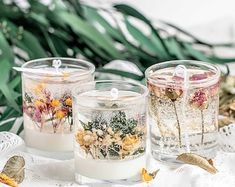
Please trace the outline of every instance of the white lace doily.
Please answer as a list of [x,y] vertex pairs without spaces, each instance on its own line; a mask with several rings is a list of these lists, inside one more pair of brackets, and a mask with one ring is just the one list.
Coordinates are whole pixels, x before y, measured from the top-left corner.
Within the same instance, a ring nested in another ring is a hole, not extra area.
[[25,148],[25,145],[23,139],[16,135],[12,133],[8,132],[0,132],[0,153],[1,157],[11,152],[12,151],[18,150],[22,150],[22,152]]
[[235,124],[231,124],[227,126],[225,126],[219,129],[219,140],[220,146],[223,151],[231,152],[235,152]]

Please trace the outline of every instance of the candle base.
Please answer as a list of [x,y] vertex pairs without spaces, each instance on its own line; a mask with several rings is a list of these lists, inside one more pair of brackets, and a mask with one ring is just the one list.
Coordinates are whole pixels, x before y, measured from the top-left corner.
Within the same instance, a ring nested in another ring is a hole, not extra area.
[[122,186],[129,186],[142,183],[141,182],[140,175],[137,175],[127,179],[113,180],[105,180],[90,178],[82,175],[78,173],[75,173],[75,181],[80,185],[84,185],[102,187],[107,186],[105,185],[110,186],[112,184],[118,184]]
[[128,186],[135,183],[139,183],[141,180],[141,169],[146,167],[145,155],[139,157],[134,159],[121,161],[121,160],[112,161],[92,160],[82,158],[75,154],[75,178],[77,183],[85,185],[104,184],[124,184]]
[[[152,136],[151,141],[151,153],[154,159],[171,165],[177,164],[181,164],[183,163],[177,160],[176,161],[177,156],[183,153],[187,153],[187,148],[185,144],[182,144],[182,147],[180,148],[174,144],[174,146],[170,143],[174,142],[173,143],[176,141],[170,141],[163,143],[158,143],[156,142],[160,142],[161,137],[158,137],[154,139],[154,136]],[[189,147],[190,148],[189,153],[194,153],[207,158],[209,159],[215,157],[218,149],[218,145],[217,141],[212,137],[216,137],[216,134],[213,136],[206,134],[205,139],[206,139],[205,143],[201,145],[198,140],[200,140],[201,135],[195,135],[192,137],[190,137],[191,139]],[[193,140],[194,137],[194,142]]]

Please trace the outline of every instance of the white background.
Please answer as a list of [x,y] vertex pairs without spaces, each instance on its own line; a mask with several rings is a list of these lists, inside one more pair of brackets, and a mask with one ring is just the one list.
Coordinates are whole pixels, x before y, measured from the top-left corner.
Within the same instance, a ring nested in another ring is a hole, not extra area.
[[80,0],[86,2],[97,4],[97,6],[107,6],[113,3],[126,3],[135,7],[142,12],[149,18],[153,20],[158,20],[156,19],[167,21],[176,24],[182,28],[186,29],[195,35],[201,37],[202,39],[214,42],[228,42],[235,41],[235,0]]

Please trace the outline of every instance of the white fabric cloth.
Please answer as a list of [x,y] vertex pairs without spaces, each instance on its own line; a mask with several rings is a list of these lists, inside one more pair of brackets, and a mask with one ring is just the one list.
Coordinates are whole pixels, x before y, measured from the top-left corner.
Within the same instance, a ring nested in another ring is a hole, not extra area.
[[[20,137],[8,132],[0,132],[0,170],[2,169],[8,158],[14,155],[21,155],[25,158],[26,164],[26,172],[25,179],[20,187],[67,187],[71,186],[72,187],[80,186],[74,180],[74,164],[73,160],[65,160],[65,161],[47,158],[38,156],[25,152],[24,141]],[[217,174],[213,175],[195,166],[187,165],[182,165],[177,168],[172,168],[154,160],[149,154],[147,157],[148,169],[150,170],[160,169],[160,170],[155,179],[151,182],[149,184],[141,183],[133,185],[135,187],[172,187],[180,186],[181,187],[222,187],[235,187],[235,153],[228,153],[220,151],[214,159],[214,166],[219,170]],[[111,185],[115,187],[127,186],[129,185]],[[107,184],[101,184],[102,187],[111,186]],[[3,144],[8,144],[8,146],[3,146]]]

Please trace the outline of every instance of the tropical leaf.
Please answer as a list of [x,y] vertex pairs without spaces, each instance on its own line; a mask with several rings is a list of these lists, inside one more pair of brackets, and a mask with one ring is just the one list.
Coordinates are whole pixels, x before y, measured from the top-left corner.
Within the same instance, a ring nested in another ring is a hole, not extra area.
[[73,30],[79,34],[81,34],[89,39],[94,42],[101,47],[107,52],[114,58],[122,59],[122,55],[120,53],[114,46],[110,38],[101,34],[98,30],[88,23],[84,21],[72,13],[63,12],[59,15],[61,19],[62,20],[68,24]]

